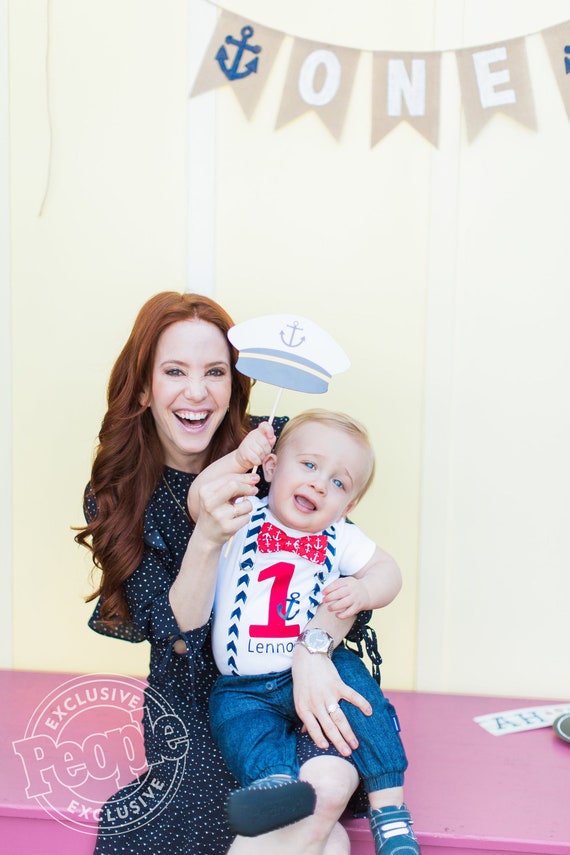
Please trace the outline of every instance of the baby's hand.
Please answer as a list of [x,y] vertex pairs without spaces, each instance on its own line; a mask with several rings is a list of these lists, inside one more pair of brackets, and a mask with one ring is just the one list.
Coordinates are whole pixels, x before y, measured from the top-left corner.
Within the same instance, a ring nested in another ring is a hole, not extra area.
[[248,434],[241,443],[236,452],[236,460],[239,467],[245,472],[262,464],[271,452],[276,440],[275,434],[271,425],[267,422],[261,422],[259,426]]
[[340,619],[351,617],[368,608],[368,594],[363,580],[349,576],[340,578],[326,587],[323,591],[323,602],[326,603],[331,611],[335,612]]

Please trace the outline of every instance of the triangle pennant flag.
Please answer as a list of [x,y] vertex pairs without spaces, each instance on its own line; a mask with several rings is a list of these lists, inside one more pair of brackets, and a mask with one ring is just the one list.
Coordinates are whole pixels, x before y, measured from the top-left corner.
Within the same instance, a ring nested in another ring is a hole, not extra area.
[[338,140],[341,136],[347,111],[360,51],[345,47],[329,46],[300,39],[295,39],[284,88],[276,126],[280,128],[312,109],[317,114],[334,137]]
[[190,98],[226,85],[231,86],[247,118],[251,118],[258,102],[284,37],[283,33],[263,27],[227,12],[222,12],[190,93]]
[[441,55],[433,53],[419,54],[401,54],[388,52],[373,54],[372,111],[372,129],[371,142],[372,148],[400,123],[406,121],[433,145],[438,147],[439,121],[439,100]]
[[497,112],[504,113],[532,130],[536,130],[536,121],[524,38],[477,48],[463,49],[456,52],[468,138],[470,143]]

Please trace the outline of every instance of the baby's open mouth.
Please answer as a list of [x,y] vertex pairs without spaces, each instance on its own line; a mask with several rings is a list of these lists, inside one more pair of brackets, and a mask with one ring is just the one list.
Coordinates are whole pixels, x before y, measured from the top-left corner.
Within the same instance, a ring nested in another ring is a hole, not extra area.
[[316,511],[316,505],[307,498],[303,496],[299,495],[295,495],[295,501],[300,508],[307,511]]

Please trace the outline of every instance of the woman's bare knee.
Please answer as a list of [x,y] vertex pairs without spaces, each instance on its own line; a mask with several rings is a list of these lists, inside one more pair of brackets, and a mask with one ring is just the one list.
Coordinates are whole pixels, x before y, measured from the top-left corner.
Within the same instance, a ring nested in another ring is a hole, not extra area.
[[300,771],[300,777],[313,785],[317,795],[317,802],[314,814],[285,828],[263,835],[258,838],[236,838],[227,855],[253,855],[254,851],[260,855],[285,855],[302,852],[306,855],[350,855],[350,842],[345,831],[337,822],[358,782],[358,777],[355,769],[350,763],[338,757],[323,756],[313,758],[303,765]]
[[300,777],[313,785],[317,795],[317,802],[315,814],[328,818],[331,828],[344,811],[348,802],[358,783],[358,777],[355,767],[350,763],[342,758],[329,756],[322,756],[310,759],[301,767]]

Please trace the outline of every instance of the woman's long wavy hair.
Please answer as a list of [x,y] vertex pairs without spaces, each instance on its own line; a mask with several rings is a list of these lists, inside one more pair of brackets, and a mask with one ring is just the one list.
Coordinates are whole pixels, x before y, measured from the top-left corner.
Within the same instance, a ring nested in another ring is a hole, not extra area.
[[[121,584],[134,572],[143,557],[143,519],[146,506],[163,472],[164,456],[150,408],[143,404],[145,391],[151,387],[153,366],[159,337],[169,326],[180,321],[199,320],[214,324],[225,336],[233,323],[228,314],[214,301],[202,295],[166,291],[159,293],[146,302],[138,314],[130,336],[111,372],[107,393],[107,411],[103,419],[86,499],[87,523],[75,537],[76,542],[91,549],[94,565],[101,570],[100,585],[86,601],[101,597],[101,619],[111,622],[130,619]],[[229,343],[232,387],[229,409],[213,438],[205,465],[235,449],[247,432],[247,411],[252,380],[236,371],[237,352]]]

